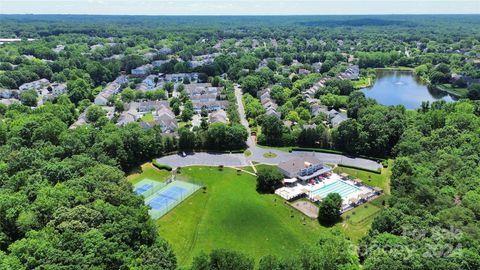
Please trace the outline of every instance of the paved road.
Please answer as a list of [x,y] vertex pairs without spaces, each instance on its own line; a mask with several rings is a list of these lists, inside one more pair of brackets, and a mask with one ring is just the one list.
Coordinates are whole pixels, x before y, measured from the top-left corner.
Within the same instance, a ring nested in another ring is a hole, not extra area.
[[326,163],[340,164],[354,166],[374,170],[381,168],[381,165],[371,160],[360,158],[354,158],[336,154],[309,152],[297,151],[290,153],[279,151],[278,150],[262,149],[263,153],[270,152],[274,152],[278,155],[274,158],[265,158],[259,151],[246,158],[243,154],[213,153],[202,152],[192,153],[188,153],[186,157],[175,155],[166,156],[156,159],[159,163],[168,165],[174,167],[182,167],[194,165],[203,165],[216,166],[221,165],[238,167],[249,166],[251,161],[254,161],[262,163],[276,165],[281,162],[286,161],[297,156],[308,155],[312,155],[319,159],[321,162]]
[[[190,153],[185,157],[178,155],[172,155],[159,158],[156,160],[162,164],[166,164],[173,167],[183,167],[193,165],[205,165],[216,166],[220,165],[229,166],[249,166],[252,161],[269,164],[276,165],[297,156],[308,155],[312,155],[319,159],[322,163],[330,163],[354,166],[374,170],[381,168],[381,165],[371,160],[360,158],[354,158],[343,155],[327,153],[322,153],[298,151],[289,153],[274,149],[267,149],[258,147],[255,143],[253,139],[249,136],[247,140],[247,145],[253,155],[246,157],[242,154],[212,153],[203,152],[195,153]],[[241,124],[245,126],[249,134],[250,134],[250,129],[248,125],[242,100],[242,92],[239,86],[235,85],[235,92]],[[277,154],[275,158],[265,158],[263,154],[270,152]]]

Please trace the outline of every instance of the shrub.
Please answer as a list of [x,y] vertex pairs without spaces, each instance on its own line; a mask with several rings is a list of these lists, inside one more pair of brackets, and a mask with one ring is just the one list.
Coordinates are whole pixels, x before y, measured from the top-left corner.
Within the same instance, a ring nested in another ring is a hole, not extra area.
[[158,161],[154,159],[152,162],[153,165],[157,168],[161,170],[163,170],[172,171],[172,167],[168,165],[164,164],[161,164],[157,162]]
[[341,164],[338,164],[339,167],[343,167],[348,168],[360,170],[373,173],[377,174],[381,174],[381,170],[380,169],[374,170],[372,170],[364,168],[353,166]]

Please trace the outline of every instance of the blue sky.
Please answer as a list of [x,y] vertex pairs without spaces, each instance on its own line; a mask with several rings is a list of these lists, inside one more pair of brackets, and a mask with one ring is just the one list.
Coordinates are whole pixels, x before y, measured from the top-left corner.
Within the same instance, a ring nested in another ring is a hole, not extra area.
[[0,0],[0,14],[23,14],[27,13],[40,14],[108,14],[143,15],[286,15],[293,14],[297,15],[316,14],[466,14],[480,14],[480,0],[355,0],[221,0],[196,1],[192,0]]

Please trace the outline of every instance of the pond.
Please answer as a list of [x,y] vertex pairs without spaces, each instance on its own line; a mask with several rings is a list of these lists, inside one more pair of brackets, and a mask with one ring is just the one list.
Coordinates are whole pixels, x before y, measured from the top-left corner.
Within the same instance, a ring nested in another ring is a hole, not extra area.
[[438,100],[444,100],[447,102],[451,102],[458,99],[446,92],[435,89],[430,89],[417,78],[414,73],[409,71],[391,70],[378,70],[376,79],[373,86],[361,90],[366,96],[375,99],[378,103],[386,105],[403,105],[408,109],[415,109],[421,106],[422,101],[428,101],[431,103]]

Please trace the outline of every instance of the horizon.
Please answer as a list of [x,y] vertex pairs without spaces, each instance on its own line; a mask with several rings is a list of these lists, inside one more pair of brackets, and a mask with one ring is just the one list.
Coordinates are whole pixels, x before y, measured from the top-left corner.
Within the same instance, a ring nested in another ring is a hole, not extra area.
[[185,14],[107,14],[69,13],[0,13],[0,16],[4,15],[5,16],[55,16],[102,16],[113,17],[117,16],[144,17],[302,17],[327,16],[331,17],[354,16],[424,16],[473,16],[480,16],[480,13],[420,13],[416,14],[410,13],[388,13],[354,14],[350,14],[346,13],[342,14],[253,14],[216,14],[212,15],[208,14],[191,14],[193,15]]
[[321,1],[313,0],[302,0],[298,1],[290,0],[235,0],[231,1],[211,0],[204,1],[182,0],[172,1],[168,0],[132,1],[124,0],[18,0],[0,0],[0,15],[109,15],[142,16],[312,16],[335,15],[476,15],[480,14],[480,1],[472,0],[402,0],[398,1],[388,0],[365,0],[361,1],[347,0],[325,0]]

